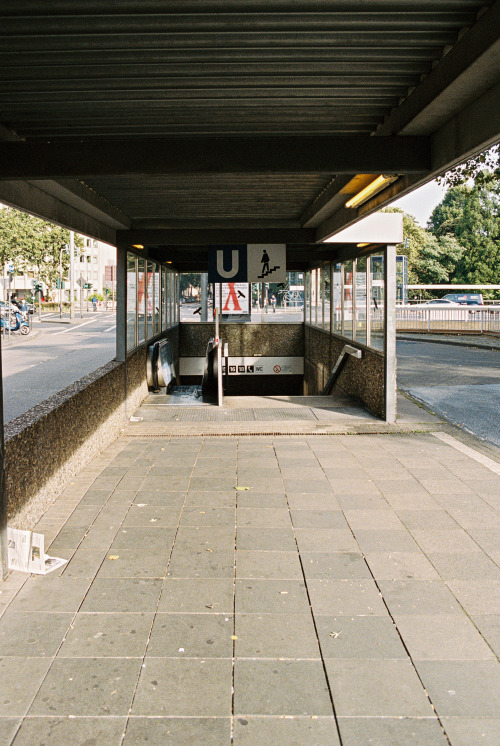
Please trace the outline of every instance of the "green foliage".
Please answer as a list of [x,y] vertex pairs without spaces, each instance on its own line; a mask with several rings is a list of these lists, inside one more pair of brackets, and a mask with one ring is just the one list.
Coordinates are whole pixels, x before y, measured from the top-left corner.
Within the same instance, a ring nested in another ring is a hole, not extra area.
[[437,179],[438,183],[451,187],[461,186],[473,181],[476,186],[488,186],[500,180],[499,146],[496,145],[475,157],[471,158],[447,172],[444,176]]
[[441,203],[434,210],[429,221],[428,227],[438,238],[447,235],[452,235],[464,249],[457,261],[454,273],[454,281],[479,284],[498,283],[500,276],[500,179],[487,184],[463,185],[450,189]]
[[200,273],[180,273],[180,291],[181,295],[185,294],[189,295],[193,294],[191,288],[199,289],[200,285]]
[[[14,274],[35,269],[36,276],[46,283],[50,291],[55,285],[60,272],[59,265],[62,247],[70,242],[70,231],[25,213],[4,206],[0,211],[0,263],[11,262],[14,268]],[[63,276],[67,277],[69,262],[69,255],[68,251],[62,251]],[[83,248],[83,239],[75,233],[75,248]]]

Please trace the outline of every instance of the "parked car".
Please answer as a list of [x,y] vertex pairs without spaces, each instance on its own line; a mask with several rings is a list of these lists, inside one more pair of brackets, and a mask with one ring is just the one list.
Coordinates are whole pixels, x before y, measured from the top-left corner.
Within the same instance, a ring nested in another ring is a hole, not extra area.
[[449,293],[444,296],[442,300],[446,299],[462,305],[484,305],[483,295],[479,293]]
[[440,299],[433,299],[425,302],[418,305],[418,307],[431,307],[454,308],[462,306],[461,304],[445,298]]

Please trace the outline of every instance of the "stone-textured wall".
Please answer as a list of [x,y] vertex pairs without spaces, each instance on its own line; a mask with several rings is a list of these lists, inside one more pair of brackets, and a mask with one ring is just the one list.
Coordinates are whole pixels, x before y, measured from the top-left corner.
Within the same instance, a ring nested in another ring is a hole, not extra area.
[[[129,356],[126,364],[112,361],[74,383],[5,425],[5,467],[8,521],[10,526],[18,528],[31,528],[52,503],[69,480],[73,477],[96,455],[116,438],[126,419],[130,417],[148,394],[146,375],[146,347],[142,347]],[[174,354],[178,354],[178,326],[165,334],[171,342]]]
[[305,325],[305,358],[304,365],[305,391],[310,395],[320,394],[346,342],[363,350],[363,356],[361,361],[348,355],[335,386],[345,393],[356,397],[365,403],[369,410],[381,418],[385,418],[384,355],[379,352],[342,338],[334,336],[320,329]]
[[[220,328],[221,339],[228,342],[230,356],[295,356],[302,357],[304,353],[304,325],[283,323],[254,324],[221,323]],[[180,327],[180,349],[183,357],[205,357],[207,342],[214,334],[214,323],[182,323]]]

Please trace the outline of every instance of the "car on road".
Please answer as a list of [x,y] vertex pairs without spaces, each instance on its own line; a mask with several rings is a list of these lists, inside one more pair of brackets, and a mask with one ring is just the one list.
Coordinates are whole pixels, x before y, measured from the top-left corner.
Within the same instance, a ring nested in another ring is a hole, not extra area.
[[433,299],[420,304],[418,304],[418,308],[425,307],[430,307],[453,308],[457,308],[461,307],[461,304],[444,298],[440,299]]
[[484,305],[483,295],[479,293],[450,293],[443,296],[443,300],[448,300],[452,301],[461,305]]

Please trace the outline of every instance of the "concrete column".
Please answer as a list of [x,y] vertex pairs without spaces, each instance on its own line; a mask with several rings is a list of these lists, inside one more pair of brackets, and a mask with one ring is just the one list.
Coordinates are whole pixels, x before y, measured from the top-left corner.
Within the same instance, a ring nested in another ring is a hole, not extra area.
[[384,325],[385,345],[384,349],[385,359],[385,420],[393,424],[396,420],[396,246],[387,244],[384,255]]
[[201,322],[207,322],[208,318],[208,273],[201,273],[200,280],[200,291],[201,313]]
[[116,292],[117,298],[116,321],[116,360],[121,362],[126,360],[127,324],[126,325],[127,305],[127,253],[126,248],[118,246],[117,251],[117,271]]
[[6,577],[8,572],[7,555],[7,497],[5,487],[4,454],[3,404],[3,385],[2,372],[1,349],[1,339],[0,342],[0,581]]

